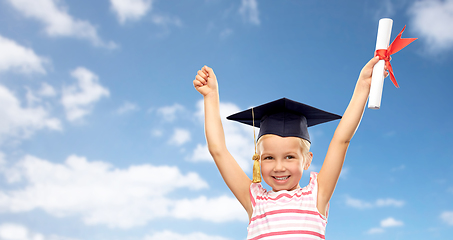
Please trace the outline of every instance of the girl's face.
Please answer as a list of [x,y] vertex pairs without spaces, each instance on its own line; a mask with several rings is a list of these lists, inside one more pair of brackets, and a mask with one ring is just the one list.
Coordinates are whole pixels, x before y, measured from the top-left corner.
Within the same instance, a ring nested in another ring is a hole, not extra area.
[[[288,190],[288,191],[300,188],[299,183],[303,173],[304,165],[304,157],[300,143],[300,139],[296,137],[282,137],[275,135],[269,135],[262,139],[260,144],[261,168],[263,179],[268,185],[272,187],[273,191]],[[308,168],[309,165],[304,167]]]

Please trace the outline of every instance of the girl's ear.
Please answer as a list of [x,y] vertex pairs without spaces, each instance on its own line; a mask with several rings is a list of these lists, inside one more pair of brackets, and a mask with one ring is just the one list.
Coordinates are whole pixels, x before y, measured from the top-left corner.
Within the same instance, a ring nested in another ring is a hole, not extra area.
[[313,154],[312,152],[308,152],[305,156],[304,166],[304,170],[308,170],[308,169],[310,166],[313,158]]

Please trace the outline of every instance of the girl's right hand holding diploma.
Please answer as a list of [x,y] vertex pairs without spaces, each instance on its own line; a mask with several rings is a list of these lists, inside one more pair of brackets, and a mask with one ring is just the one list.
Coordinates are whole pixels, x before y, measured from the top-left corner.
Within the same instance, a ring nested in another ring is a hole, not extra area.
[[202,69],[197,72],[197,74],[193,83],[196,90],[205,97],[206,96],[212,93],[218,93],[218,86],[216,77],[212,68],[210,68],[205,65]]
[[[372,74],[374,65],[378,62],[379,62],[379,57],[374,57],[363,67],[360,73],[356,87],[362,88],[369,92],[371,85]],[[387,67],[385,65],[385,70],[384,77],[385,79],[388,75]]]
[[[335,132],[330,144],[323,164],[318,176],[318,194],[317,205],[318,209],[321,213],[325,213],[329,202],[339,178],[349,144],[359,125],[363,114],[370,91],[373,68],[375,64],[379,61],[379,57],[374,57],[363,67],[358,78],[353,95],[347,108]],[[386,71],[383,76],[389,76]]]

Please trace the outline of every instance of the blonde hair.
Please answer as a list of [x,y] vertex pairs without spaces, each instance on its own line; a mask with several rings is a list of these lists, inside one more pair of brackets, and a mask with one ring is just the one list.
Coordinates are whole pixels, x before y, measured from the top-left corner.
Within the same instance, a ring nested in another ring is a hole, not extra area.
[[[311,144],[308,140],[300,138],[298,138],[300,141],[300,146],[302,150],[302,154],[303,154],[305,158],[309,152]],[[261,155],[260,150],[260,146],[262,142],[262,140],[268,137],[273,134],[268,134],[261,136],[258,140],[256,146],[257,144],[257,152],[260,156]]]

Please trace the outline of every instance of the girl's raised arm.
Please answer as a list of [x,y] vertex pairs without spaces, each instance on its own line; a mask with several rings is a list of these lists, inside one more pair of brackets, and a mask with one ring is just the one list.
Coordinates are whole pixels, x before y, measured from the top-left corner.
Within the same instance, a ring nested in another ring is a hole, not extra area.
[[[318,209],[322,214],[326,214],[327,206],[333,193],[339,177],[350,141],[359,125],[363,114],[370,91],[372,70],[374,65],[380,60],[377,56],[368,62],[363,68],[358,79],[353,95],[347,108],[335,132],[330,144],[322,167],[318,175],[318,183],[319,187],[317,205]],[[388,74],[386,71],[386,77]]]
[[209,151],[213,158],[219,171],[227,185],[245,209],[250,217],[253,211],[249,193],[249,188],[252,182],[238,164],[226,148],[224,131],[221,121],[219,107],[219,100],[218,85],[216,77],[212,69],[206,66],[204,66],[198,73],[193,83],[196,90],[202,94],[204,98],[205,126],[205,133]]

